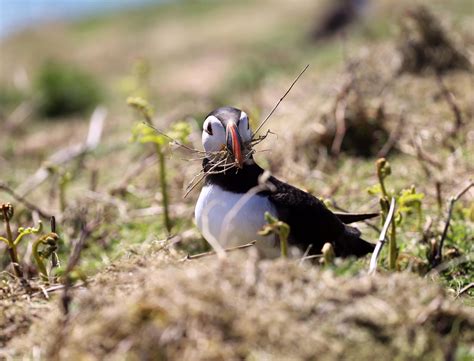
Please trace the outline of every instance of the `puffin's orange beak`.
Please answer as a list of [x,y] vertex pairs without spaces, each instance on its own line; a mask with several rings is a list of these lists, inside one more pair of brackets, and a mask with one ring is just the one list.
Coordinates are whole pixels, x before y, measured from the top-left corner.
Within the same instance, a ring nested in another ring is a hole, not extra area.
[[226,145],[229,152],[233,155],[238,168],[242,168],[244,159],[242,153],[242,140],[237,127],[236,123],[232,121],[228,121],[226,128]]

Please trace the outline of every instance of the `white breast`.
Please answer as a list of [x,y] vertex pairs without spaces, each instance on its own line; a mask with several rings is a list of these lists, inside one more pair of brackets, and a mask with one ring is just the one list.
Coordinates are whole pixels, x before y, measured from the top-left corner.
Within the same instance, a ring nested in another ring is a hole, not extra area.
[[[211,237],[218,242],[225,248],[246,244],[257,239],[257,246],[269,256],[269,252],[274,253],[275,249],[275,240],[274,236],[263,237],[258,235],[258,231],[266,224],[264,217],[265,212],[269,212],[274,216],[278,215],[273,205],[266,197],[258,195],[248,195],[229,192],[216,185],[205,185],[201,191],[195,210],[195,220],[200,231],[208,241]],[[245,196],[245,200],[241,199]]]

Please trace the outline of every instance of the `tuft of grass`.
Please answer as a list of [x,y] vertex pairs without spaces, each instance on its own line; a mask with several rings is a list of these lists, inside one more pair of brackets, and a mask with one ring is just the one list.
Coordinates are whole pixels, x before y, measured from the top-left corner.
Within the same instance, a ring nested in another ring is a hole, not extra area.
[[98,104],[102,98],[102,91],[97,81],[91,76],[80,69],[70,64],[66,64],[50,61],[43,64],[38,71],[34,86],[38,110],[41,114],[47,117],[56,117],[69,115],[78,113],[83,114]]
[[471,70],[471,65],[469,59],[457,46],[451,39],[450,34],[442,27],[441,22],[431,11],[430,9],[424,6],[419,6],[409,10],[406,17],[403,18],[401,24],[401,36],[399,42],[399,51],[402,58],[402,62],[399,72],[421,73],[429,71],[439,73],[457,69],[466,70]]
[[29,343],[17,342],[10,344],[12,352],[16,349],[16,356],[29,357],[32,347],[38,347],[45,356],[52,358],[134,359],[144,355],[159,355],[164,359],[187,359],[192,355],[192,360],[224,359],[229,360],[261,358],[280,360],[300,360],[369,359],[375,355],[381,359],[401,359],[434,360],[443,359],[446,353],[466,352],[474,338],[472,313],[468,307],[453,303],[440,288],[433,284],[410,274],[338,276],[330,269],[324,270],[283,258],[271,261],[258,261],[247,251],[230,253],[224,265],[213,257],[179,264],[180,256],[162,241],[140,250],[138,255],[133,255],[110,267],[95,279],[89,288],[77,294],[75,307],[71,313],[73,331],[62,337],[61,315],[56,311],[48,313],[42,321],[55,326],[47,330],[43,327],[34,326]]

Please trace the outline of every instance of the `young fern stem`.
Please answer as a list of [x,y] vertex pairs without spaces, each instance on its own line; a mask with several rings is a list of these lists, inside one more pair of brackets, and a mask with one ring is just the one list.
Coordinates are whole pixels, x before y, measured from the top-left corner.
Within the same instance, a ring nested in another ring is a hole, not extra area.
[[163,212],[164,222],[167,232],[170,233],[172,226],[169,214],[169,207],[168,190],[166,172],[165,156],[159,144],[156,144],[156,150],[159,161],[159,174],[161,193],[162,194]]
[[272,234],[278,235],[280,241],[280,245],[281,257],[286,258],[288,257],[288,239],[290,231],[289,225],[284,222],[280,221],[276,218],[272,216],[269,212],[265,212],[264,217],[267,223],[257,234],[264,236],[268,236]]
[[389,269],[391,270],[395,270],[396,268],[396,262],[398,255],[398,253],[396,241],[396,223],[394,219],[391,224],[391,230],[389,242]]
[[[15,243],[14,242],[12,233],[9,221],[11,214],[9,214],[9,209],[13,209],[11,205],[7,204],[2,204],[2,213],[3,219],[5,223],[5,229],[7,236],[7,248],[13,267],[15,274],[18,278],[23,278],[23,273],[21,269],[19,261]],[[13,213],[13,210],[10,212]]]
[[281,253],[281,257],[286,258],[288,258],[288,236],[286,233],[286,232],[280,230],[279,234],[280,242]]
[[[33,256],[37,265],[40,276],[43,281],[48,282],[49,280],[49,275],[43,260],[48,258],[56,251],[57,247],[58,235],[54,231],[44,236],[38,238],[33,244],[32,250]],[[40,253],[39,248],[40,244],[44,246],[42,253]]]
[[381,189],[383,196],[387,198],[388,201],[388,194],[384,183],[384,179],[386,175],[385,170],[385,168],[387,164],[386,159],[382,158],[377,161],[377,175]]
[[[155,149],[159,162],[159,178],[161,190],[163,207],[163,213],[165,228],[169,234],[171,231],[172,225],[169,213],[169,202],[167,181],[166,172],[166,166],[165,155],[162,146],[162,142],[155,138],[155,139],[143,141],[146,142],[150,142],[155,144]],[[142,116],[145,122],[151,129],[155,129],[153,125],[152,117],[154,112],[152,108],[145,99],[138,97],[129,97],[126,102],[138,111]]]
[[41,256],[39,254],[38,248],[39,246],[42,242],[42,237],[41,237],[35,242],[34,242],[32,250],[33,256],[37,265],[42,280],[44,281],[48,281],[48,273]]
[[333,264],[334,262],[335,256],[334,249],[331,243],[326,242],[323,246],[322,249],[323,258],[322,260],[324,265],[328,266]]

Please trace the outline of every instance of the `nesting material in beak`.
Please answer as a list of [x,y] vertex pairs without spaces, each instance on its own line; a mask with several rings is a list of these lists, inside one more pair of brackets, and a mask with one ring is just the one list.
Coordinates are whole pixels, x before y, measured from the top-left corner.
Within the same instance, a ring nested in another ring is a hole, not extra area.
[[232,155],[238,168],[242,168],[244,159],[242,153],[242,140],[240,135],[238,131],[238,128],[235,122],[229,121],[226,127],[226,145],[228,150]]

